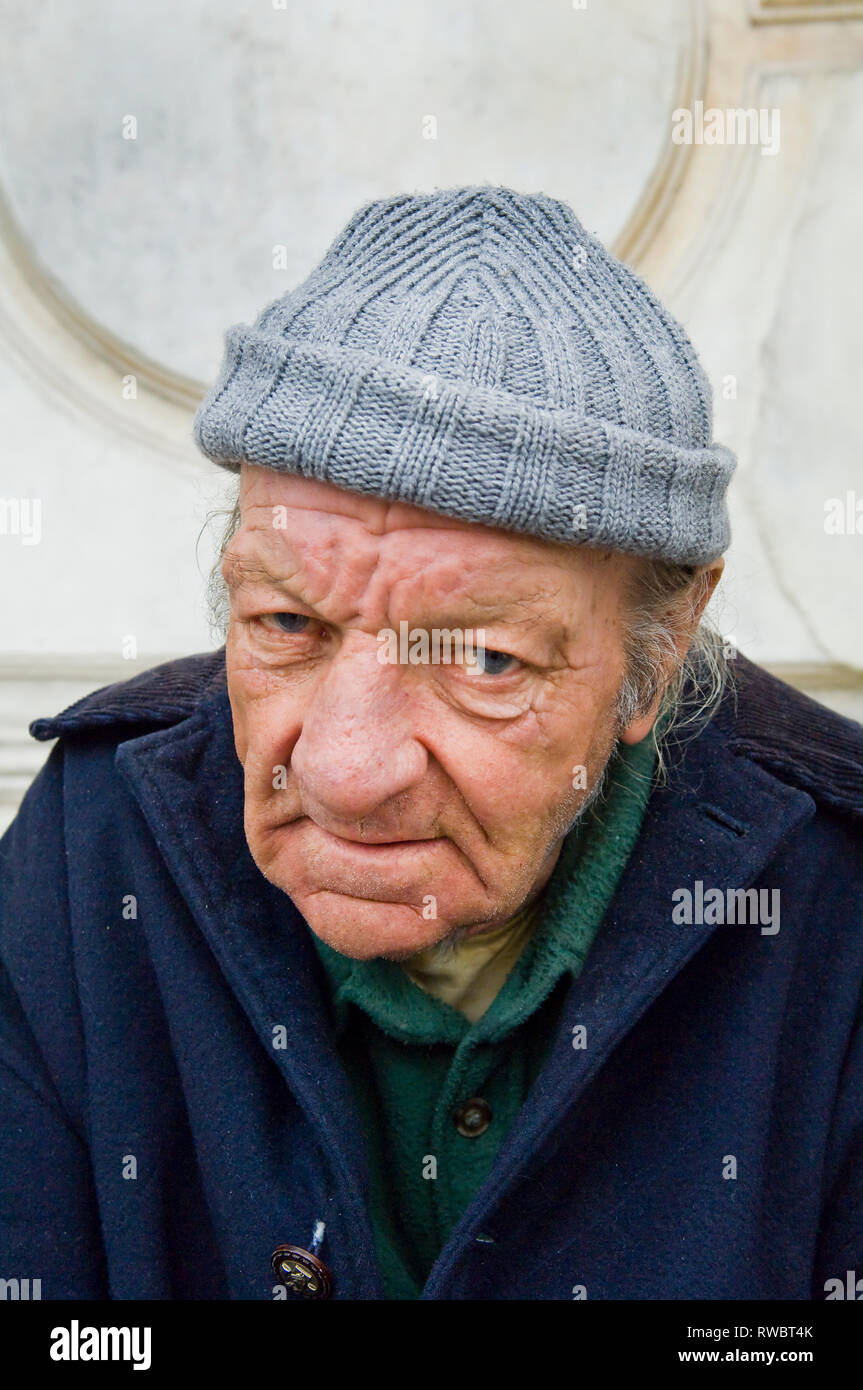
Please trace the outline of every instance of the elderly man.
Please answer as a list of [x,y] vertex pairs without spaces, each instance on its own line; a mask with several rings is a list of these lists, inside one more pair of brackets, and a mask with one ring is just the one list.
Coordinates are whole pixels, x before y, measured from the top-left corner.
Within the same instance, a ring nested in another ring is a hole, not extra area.
[[720,644],[701,621],[729,539],[724,498],[734,460],[711,439],[710,390],[685,334],[645,287],[552,198],[474,187],[376,201],[361,208],[305,283],[228,336],[224,370],[195,421],[200,447],[240,477],[220,567],[230,602],[226,646],[95,693],[32,731],[57,743],[2,844],[4,1009],[3,1272],[41,1279],[44,1298],[809,1299],[842,1296],[863,1266],[863,933],[860,922],[863,731],[738,658],[728,681]]

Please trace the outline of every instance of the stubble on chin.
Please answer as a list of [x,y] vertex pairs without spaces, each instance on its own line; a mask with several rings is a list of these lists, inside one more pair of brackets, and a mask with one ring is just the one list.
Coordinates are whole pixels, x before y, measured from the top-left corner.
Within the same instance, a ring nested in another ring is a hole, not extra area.
[[[565,839],[587,815],[605,793],[617,746],[615,738],[606,755],[600,771],[574,813],[569,797],[556,808],[551,819],[547,848],[542,857],[543,864],[556,847],[559,851]],[[484,925],[481,921],[471,921],[454,927],[434,945],[433,949],[441,962],[445,962],[469,936],[480,933],[476,930]],[[543,884],[542,888],[537,894],[530,891],[520,901],[507,910],[503,920],[509,920],[535,897],[539,896],[547,885]],[[412,953],[401,952],[381,957],[399,963],[409,959]]]

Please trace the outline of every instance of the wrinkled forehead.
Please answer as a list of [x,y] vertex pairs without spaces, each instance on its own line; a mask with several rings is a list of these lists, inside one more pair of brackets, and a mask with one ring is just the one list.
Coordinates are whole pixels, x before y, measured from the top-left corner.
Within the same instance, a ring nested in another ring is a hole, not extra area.
[[381,586],[434,590],[439,597],[469,593],[473,600],[493,608],[551,613],[578,594],[582,599],[599,584],[615,587],[629,557],[582,546],[567,545],[449,517],[418,506],[359,494],[325,482],[245,464],[241,474],[241,525],[232,543],[228,571],[234,581],[301,576],[314,587],[338,580],[351,590],[374,581]]
[[484,532],[491,538],[506,534],[489,527],[475,524],[418,506],[359,493],[324,481],[248,464],[243,464],[240,476],[240,502],[243,524],[258,530],[273,526],[272,514],[281,508],[299,514],[306,512],[322,516],[352,520],[372,534],[382,535],[400,529],[443,529],[474,534]]

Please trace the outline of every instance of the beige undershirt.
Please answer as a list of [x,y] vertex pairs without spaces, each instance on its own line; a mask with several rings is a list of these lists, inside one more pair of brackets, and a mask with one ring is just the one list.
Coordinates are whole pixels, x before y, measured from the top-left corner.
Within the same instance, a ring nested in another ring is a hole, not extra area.
[[402,963],[410,979],[425,991],[456,1009],[473,1022],[482,1016],[497,994],[524,949],[535,925],[541,902],[541,896],[498,927],[465,939],[454,947],[439,943],[416,954]]

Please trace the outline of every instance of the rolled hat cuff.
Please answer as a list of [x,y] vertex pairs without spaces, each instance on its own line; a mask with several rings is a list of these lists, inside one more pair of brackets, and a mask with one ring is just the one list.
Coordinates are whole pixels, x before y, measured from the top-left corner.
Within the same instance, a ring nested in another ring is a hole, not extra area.
[[457,518],[561,542],[586,544],[688,564],[709,563],[727,548],[731,536],[724,495],[735,466],[734,453],[720,445],[691,448],[565,409],[538,405],[499,389],[453,380],[356,349],[273,336],[241,325],[228,331],[223,373],[196,413],[194,435],[201,450],[220,465],[236,471],[243,461],[329,482],[351,491],[409,503]]

